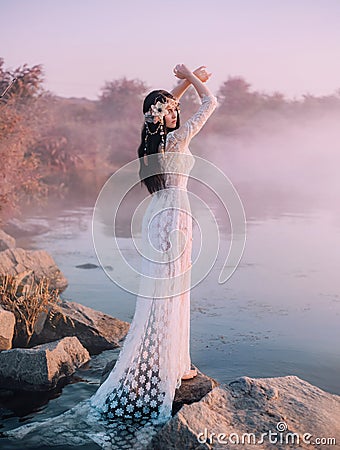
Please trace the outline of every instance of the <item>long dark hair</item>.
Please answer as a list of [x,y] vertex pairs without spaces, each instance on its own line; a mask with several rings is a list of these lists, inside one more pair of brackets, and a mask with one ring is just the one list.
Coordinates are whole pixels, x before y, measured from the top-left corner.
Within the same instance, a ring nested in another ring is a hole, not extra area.
[[[138,155],[140,162],[140,167],[139,174],[141,181],[141,185],[144,183],[150,194],[157,191],[165,188],[165,178],[164,173],[161,173],[161,168],[157,157],[149,158],[149,165],[145,165],[143,156],[146,148],[146,154],[149,155],[158,153],[161,140],[160,130],[154,134],[148,134],[147,142],[145,147],[145,140],[147,132],[146,124],[144,122],[141,133],[141,143],[138,149]],[[164,90],[156,90],[149,93],[144,100],[143,107],[143,113],[148,112],[151,106],[159,101],[166,104],[167,99],[176,99],[173,95]],[[148,123],[148,126],[151,133],[155,132],[159,124],[160,123]],[[164,129],[164,146],[166,143],[166,137],[169,130],[164,123],[163,131]],[[176,125],[174,129],[178,129],[180,125],[180,118],[178,112]],[[147,175],[153,172],[153,175],[149,176]]]

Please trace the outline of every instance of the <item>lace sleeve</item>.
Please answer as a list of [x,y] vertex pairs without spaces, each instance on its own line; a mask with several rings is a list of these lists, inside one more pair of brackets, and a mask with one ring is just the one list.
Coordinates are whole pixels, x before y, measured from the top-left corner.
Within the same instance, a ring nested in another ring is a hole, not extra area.
[[203,126],[215,109],[217,105],[217,100],[215,96],[211,95],[204,95],[201,99],[201,103],[200,107],[196,113],[189,119],[177,130],[168,133],[167,139],[169,140],[170,147],[175,147],[180,149],[184,149],[189,143],[192,138],[200,131]]

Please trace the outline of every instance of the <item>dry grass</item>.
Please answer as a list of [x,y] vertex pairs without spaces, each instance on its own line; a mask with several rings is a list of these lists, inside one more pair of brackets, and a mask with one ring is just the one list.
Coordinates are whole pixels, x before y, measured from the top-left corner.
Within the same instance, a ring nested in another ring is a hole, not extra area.
[[63,319],[66,324],[68,320],[72,322],[74,321],[63,314],[60,304],[59,289],[50,289],[50,281],[46,278],[41,279],[39,283],[34,282],[33,277],[29,277],[31,281],[25,284],[25,278],[32,274],[31,269],[17,276],[3,275],[0,286],[0,305],[5,309],[14,313],[16,319],[15,334],[16,345],[22,347],[27,347],[34,333],[37,322],[41,314],[45,313],[54,328],[55,324],[51,322],[55,317],[57,312],[58,317]]

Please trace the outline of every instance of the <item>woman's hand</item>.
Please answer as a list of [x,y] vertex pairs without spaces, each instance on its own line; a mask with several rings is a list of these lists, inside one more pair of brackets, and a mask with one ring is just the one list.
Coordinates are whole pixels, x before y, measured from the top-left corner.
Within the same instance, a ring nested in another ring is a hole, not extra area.
[[177,64],[173,70],[174,73],[177,78],[182,79],[188,79],[194,74],[183,64]]
[[176,77],[180,79],[188,79],[193,74],[197,77],[203,82],[209,81],[208,80],[212,74],[213,73],[208,73],[206,70],[206,66],[201,66],[198,68],[193,72],[192,72],[183,64],[179,64],[175,66],[174,70],[173,70]]
[[208,73],[206,70],[206,66],[201,66],[195,70],[194,71],[193,73],[203,82],[206,82],[211,77],[212,73]]
[[189,86],[192,84],[200,97],[202,97],[205,95],[212,95],[210,91],[204,83],[210,78],[211,74],[206,72],[205,66],[201,66],[192,73],[184,64],[177,64],[173,70],[175,76],[183,81],[177,84],[177,85],[171,92],[176,98],[180,98]]

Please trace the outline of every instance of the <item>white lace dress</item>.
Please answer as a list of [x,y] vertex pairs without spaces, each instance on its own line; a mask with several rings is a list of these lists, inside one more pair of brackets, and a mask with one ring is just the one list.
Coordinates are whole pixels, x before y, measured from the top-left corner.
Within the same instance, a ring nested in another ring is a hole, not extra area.
[[[143,251],[142,272],[150,277],[150,285],[142,285],[142,292],[148,292],[151,298],[137,297],[135,314],[118,359],[114,368],[92,399],[92,405],[103,412],[108,418],[149,419],[161,423],[166,421],[171,417],[172,405],[176,389],[181,386],[181,377],[191,369],[189,345],[190,325],[190,286],[192,235],[192,219],[187,190],[188,176],[194,164],[194,158],[188,147],[191,139],[202,127],[216,107],[217,101],[214,96],[204,96],[201,100],[201,106],[195,114],[177,130],[168,133],[164,156],[159,154],[160,163],[166,178],[166,189],[154,193],[144,215],[142,227]],[[158,256],[155,261],[154,254]]]
[[10,432],[11,437],[33,443],[44,443],[48,445],[85,445],[92,441],[106,449],[120,449],[143,448],[162,425],[172,417],[172,405],[176,390],[181,384],[181,377],[191,369],[191,361],[189,348],[190,326],[190,289],[192,234],[192,221],[187,189],[188,176],[194,164],[194,158],[188,146],[193,136],[198,133],[216,107],[217,101],[214,96],[203,96],[197,112],[177,130],[168,133],[164,156],[159,153],[160,163],[166,177],[166,189],[154,193],[143,217],[142,230],[143,256],[141,266],[142,273],[149,276],[149,282],[144,282],[139,286],[143,295],[137,297],[135,314],[116,363],[108,377],[91,398],[82,402],[63,414],[39,423],[28,424]]

